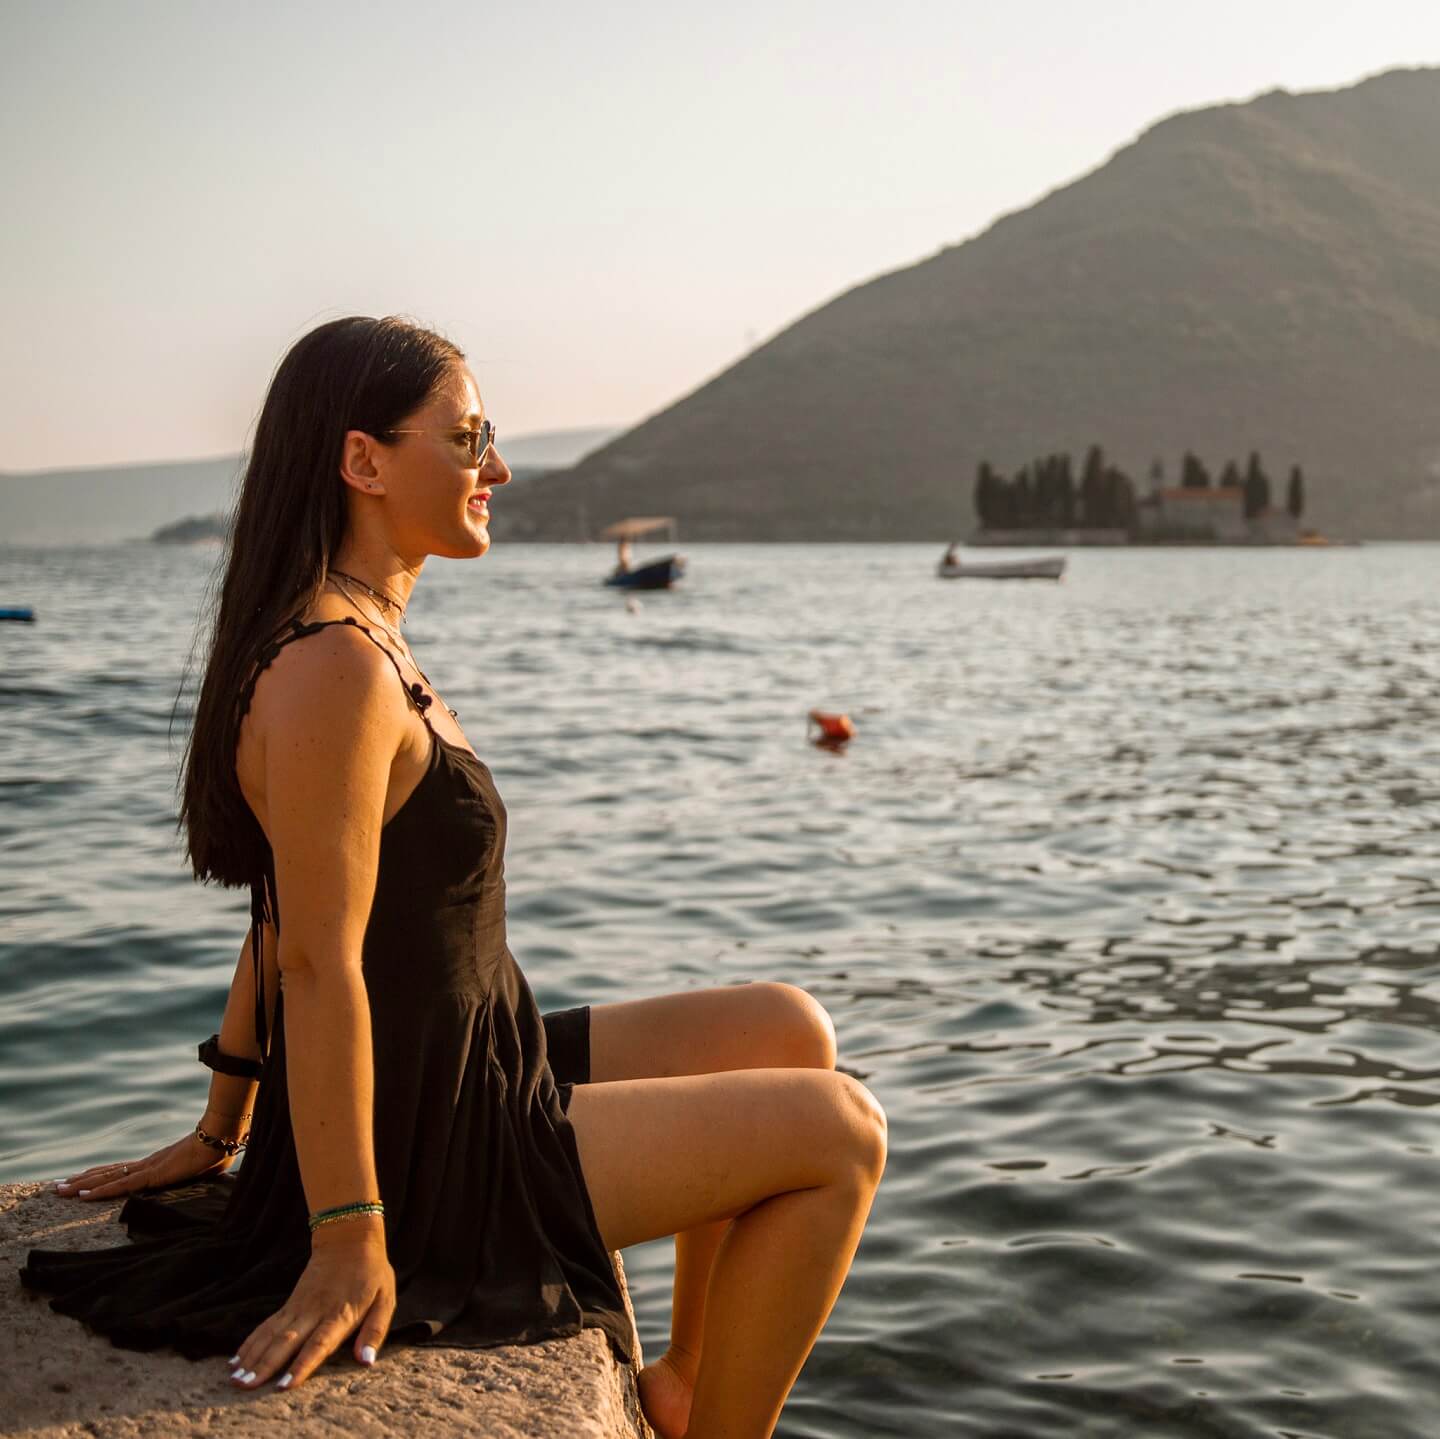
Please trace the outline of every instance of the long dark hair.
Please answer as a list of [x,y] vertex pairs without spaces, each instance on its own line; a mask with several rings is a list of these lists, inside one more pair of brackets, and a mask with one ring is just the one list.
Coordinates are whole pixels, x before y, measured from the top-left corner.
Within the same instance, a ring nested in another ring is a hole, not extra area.
[[354,428],[376,436],[396,425],[433,395],[466,356],[450,340],[401,318],[353,316],[321,324],[292,345],[275,372],[258,419],[249,458],[231,515],[227,544],[212,584],[199,625],[210,615],[208,653],[182,769],[178,827],[186,833],[186,853],[196,878],[234,888],[262,882],[268,843],[240,791],[235,764],[240,722],[240,699],[259,655],[289,619],[307,610],[322,589],[327,569],[346,539],[348,510],[339,471],[344,433]]

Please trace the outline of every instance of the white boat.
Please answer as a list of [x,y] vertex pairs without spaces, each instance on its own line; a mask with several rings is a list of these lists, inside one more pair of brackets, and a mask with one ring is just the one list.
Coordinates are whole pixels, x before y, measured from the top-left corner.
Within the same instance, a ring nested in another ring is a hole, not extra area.
[[986,560],[980,561],[965,559],[949,562],[947,558],[942,558],[937,570],[939,577],[946,579],[970,578],[1009,579],[1061,579],[1067,562],[1066,556],[1008,560]]

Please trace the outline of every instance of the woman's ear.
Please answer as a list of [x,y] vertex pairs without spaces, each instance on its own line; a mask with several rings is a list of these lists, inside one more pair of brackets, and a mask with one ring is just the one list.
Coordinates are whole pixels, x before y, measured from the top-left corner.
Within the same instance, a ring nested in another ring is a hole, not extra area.
[[342,446],[340,473],[342,480],[353,488],[368,494],[384,494],[384,489],[378,462],[378,443],[373,436],[358,430],[346,431]]

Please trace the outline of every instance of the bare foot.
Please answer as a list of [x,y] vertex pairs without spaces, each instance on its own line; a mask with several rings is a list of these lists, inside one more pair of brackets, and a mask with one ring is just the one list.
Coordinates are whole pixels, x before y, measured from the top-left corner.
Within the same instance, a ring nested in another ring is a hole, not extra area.
[[684,1353],[677,1356],[668,1351],[656,1361],[643,1367],[639,1373],[637,1384],[641,1408],[658,1439],[684,1439],[689,1423],[697,1363]]

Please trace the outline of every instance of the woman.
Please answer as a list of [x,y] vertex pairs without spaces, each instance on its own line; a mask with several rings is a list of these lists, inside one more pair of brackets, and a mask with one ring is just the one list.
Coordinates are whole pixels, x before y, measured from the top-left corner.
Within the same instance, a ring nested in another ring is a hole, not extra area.
[[[227,1357],[235,1387],[298,1386],[349,1337],[358,1362],[373,1363],[386,1338],[475,1348],[602,1329],[624,1363],[634,1343],[609,1252],[673,1233],[677,1257],[670,1350],[640,1373],[641,1402],[661,1439],[767,1436],[842,1286],[886,1161],[886,1117],[865,1086],[834,1070],[834,1033],[823,1007],[792,985],[754,984],[542,1015],[504,939],[504,810],[489,773],[411,655],[399,628],[427,555],[477,559],[488,551],[488,499],[510,479],[463,353],[439,336],[397,319],[350,318],[322,325],[294,345],[276,373],[256,428],[187,756],[181,820],[198,877],[252,888],[252,921],[218,1035],[200,1048],[213,1070],[209,1106],[193,1134],[142,1160],[94,1166],[59,1188],[88,1201],[123,1195],[132,1244],[86,1253],[31,1252],[22,1279],[121,1344]],[[249,1139],[234,1183],[190,1184],[226,1168]],[[227,1191],[220,1213],[205,1212],[203,1189]]]

